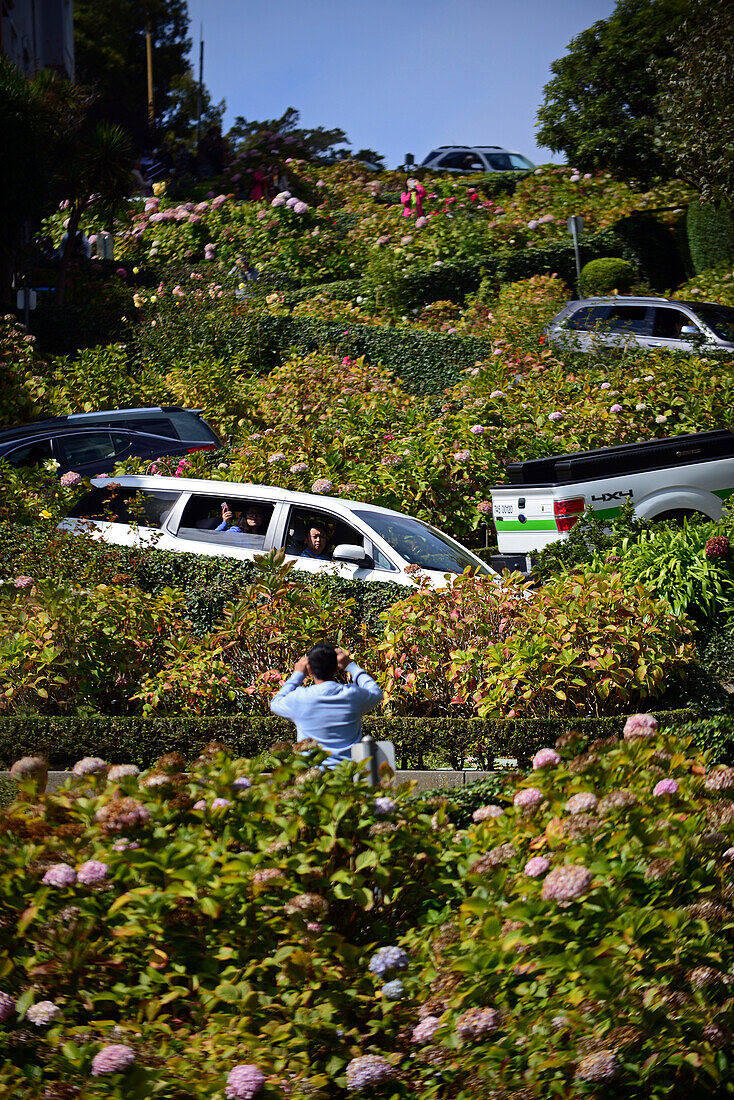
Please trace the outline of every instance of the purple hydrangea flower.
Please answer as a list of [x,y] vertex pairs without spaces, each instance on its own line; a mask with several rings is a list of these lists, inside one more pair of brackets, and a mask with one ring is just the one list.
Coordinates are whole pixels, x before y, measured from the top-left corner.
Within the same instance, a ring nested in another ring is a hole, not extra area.
[[62,476],[60,480],[60,485],[63,487],[73,487],[78,485],[81,483],[82,479],[80,474],[74,471],[67,471]]
[[212,802],[212,809],[226,808],[231,805],[231,800],[221,797],[215,797]]
[[382,797],[375,798],[373,806],[374,808],[374,812],[378,815],[386,815],[394,813],[397,808],[397,803],[391,798],[384,796]]
[[536,770],[548,767],[554,767],[558,765],[561,759],[559,754],[552,748],[543,748],[536,753],[532,759],[532,767]]
[[479,808],[472,813],[472,818],[475,823],[480,823],[486,820],[497,818],[504,815],[504,811],[499,805],[490,804]]
[[111,1044],[101,1049],[94,1057],[91,1071],[93,1076],[98,1076],[125,1071],[135,1063],[135,1053],[130,1047],[124,1044]]
[[610,408],[610,412],[616,414],[623,412],[623,406],[618,403],[614,403]]
[[18,588],[22,588],[29,587],[33,585],[33,578],[28,576],[22,575],[15,578],[14,583],[14,587]]
[[496,1030],[500,1021],[500,1015],[497,1010],[490,1008],[474,1008],[466,1011],[459,1016],[456,1022],[456,1031],[462,1040],[479,1040]]
[[559,411],[555,411],[547,415],[550,421],[557,421],[562,419],[563,413]]
[[665,795],[673,795],[678,792],[679,787],[678,783],[673,778],[666,778],[659,781],[655,786],[653,790],[653,796],[657,797]]
[[73,885],[76,881],[76,871],[69,865],[63,862],[52,865],[45,873],[42,880],[43,884],[61,888]]
[[279,464],[285,462],[287,459],[285,453],[281,452],[275,452],[270,455],[267,460],[269,464]]
[[94,860],[88,860],[82,864],[77,873],[77,881],[82,884],[87,885],[94,885],[105,881],[108,873],[108,865],[102,861]]
[[307,472],[309,468],[308,463],[304,462],[297,462],[290,466],[290,473],[298,474]]
[[400,970],[407,969],[409,962],[407,954],[402,948],[395,946],[388,946],[379,949],[371,958],[368,965],[368,970],[379,977],[383,977],[392,970]]
[[249,789],[252,785],[250,779],[245,776],[240,776],[233,781],[232,785],[232,789],[236,791],[245,790]]
[[499,390],[493,390],[489,395],[491,399],[494,399],[505,396],[504,391],[497,389]]
[[333,485],[332,481],[326,478],[319,478],[312,484],[312,492],[316,494],[327,495],[332,491]]
[[48,1000],[44,1000],[31,1005],[26,1012],[26,1018],[37,1027],[43,1026],[49,1023],[55,1019],[60,1015],[60,1008],[53,1002]]
[[15,1001],[11,996],[0,990],[0,1023],[5,1022],[13,1013],[15,1009]]
[[454,457],[456,461],[461,462],[468,462],[471,458],[471,451],[467,450],[459,450],[454,453]]
[[530,809],[535,808],[543,799],[543,794],[541,790],[535,787],[530,787],[522,789],[516,793],[513,799],[513,805],[521,808]]
[[472,434],[480,435],[485,433],[487,429],[483,425],[475,424],[469,429]]
[[619,1065],[614,1051],[610,1049],[596,1051],[584,1057],[578,1064],[574,1075],[581,1080],[592,1082],[600,1082],[612,1080],[618,1073]]
[[110,767],[108,774],[108,780],[115,781],[128,776],[136,776],[140,774],[140,770],[135,764],[121,764]]
[[346,1071],[347,1087],[348,1091],[360,1091],[366,1088],[378,1085],[392,1079],[395,1075],[394,1067],[383,1057],[375,1055],[364,1055],[353,1059],[347,1064]]
[[647,713],[645,714],[636,714],[629,717],[625,723],[624,732],[624,739],[631,740],[637,738],[650,738],[654,736],[658,728],[658,720],[651,714]]
[[535,856],[528,860],[524,868],[524,873],[530,877],[538,877],[546,872],[550,866],[550,862],[546,857],[540,856]]
[[225,1089],[225,1095],[231,1100],[251,1100],[261,1090],[266,1078],[262,1071],[254,1064],[238,1064],[229,1072]]
[[596,809],[598,802],[597,796],[590,792],[581,792],[569,798],[565,804],[566,811],[572,815],[592,812]]
[[551,870],[543,884],[541,895],[544,900],[554,900],[562,904],[577,899],[587,892],[591,885],[593,877],[590,871],[581,865],[565,865]]
[[72,773],[78,777],[82,777],[102,771],[107,767],[107,763],[104,759],[97,757],[84,757],[75,763],[72,769]]
[[412,1029],[411,1042],[418,1044],[423,1044],[430,1043],[438,1029],[441,1027],[441,1021],[438,1017],[428,1015]]
[[396,1001],[402,999],[404,992],[404,986],[402,981],[398,979],[395,979],[386,983],[382,988],[382,995],[389,1000]]

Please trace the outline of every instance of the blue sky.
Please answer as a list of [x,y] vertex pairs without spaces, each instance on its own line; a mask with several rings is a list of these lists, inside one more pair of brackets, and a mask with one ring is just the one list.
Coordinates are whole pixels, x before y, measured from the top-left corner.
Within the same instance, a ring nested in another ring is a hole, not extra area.
[[249,119],[278,118],[290,105],[300,110],[302,125],[343,128],[353,148],[370,147],[385,155],[389,167],[402,163],[406,152],[412,152],[419,162],[436,144],[495,144],[518,150],[537,162],[564,159],[538,147],[535,138],[536,116],[552,61],[562,56],[572,37],[615,9],[613,0],[362,0],[188,0],[194,61],[197,74],[199,29],[202,22],[205,46],[204,79],[215,101],[226,99],[225,129],[239,114]]

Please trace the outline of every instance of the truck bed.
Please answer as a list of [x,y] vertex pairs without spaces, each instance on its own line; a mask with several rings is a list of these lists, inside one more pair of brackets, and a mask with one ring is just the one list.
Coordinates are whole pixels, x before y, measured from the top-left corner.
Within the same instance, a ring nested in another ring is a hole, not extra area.
[[[615,476],[720,459],[734,456],[734,434],[727,429],[703,432],[616,446],[537,459],[507,463],[509,486],[546,487]],[[495,488],[508,488],[507,482]]]

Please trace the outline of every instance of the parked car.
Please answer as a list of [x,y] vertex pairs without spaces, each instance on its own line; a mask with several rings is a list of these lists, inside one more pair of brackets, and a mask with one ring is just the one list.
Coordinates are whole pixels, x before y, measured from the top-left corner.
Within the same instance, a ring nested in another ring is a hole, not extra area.
[[687,302],[673,299],[638,296],[615,296],[611,297],[592,297],[569,302],[546,327],[545,334],[550,344],[585,352],[605,347],[622,348],[628,347],[665,348],[689,352],[704,350],[734,350],[734,309],[713,303]]
[[[325,569],[342,577],[399,583],[410,587],[416,583],[410,567],[417,567],[436,588],[445,584],[445,574],[461,574],[468,566],[482,574],[494,573],[487,564],[455,540],[430,525],[395,511],[360,502],[252,484],[159,476],[127,475],[114,478],[94,478],[93,489],[81,499],[60,527],[71,532],[86,532],[112,543],[250,560],[274,548],[283,548],[288,559],[295,560],[297,568],[311,572]],[[252,534],[216,530],[225,508],[236,516],[249,508],[257,505],[263,517],[262,533]],[[315,523],[326,527],[328,561],[304,555],[306,534]]]
[[438,147],[430,152],[424,159],[421,166],[428,168],[432,171],[448,171],[461,174],[484,172],[513,171],[532,171],[536,166],[524,156],[515,151],[508,150],[498,146],[478,146],[474,147],[453,145]]
[[201,415],[202,409],[187,409],[177,406],[127,408],[112,410],[102,410],[52,417],[36,422],[28,427],[38,428],[57,427],[84,427],[100,425],[135,430],[179,440],[214,444],[217,448],[221,445],[216,433]]
[[184,455],[200,450],[213,450],[221,445],[217,442],[179,439],[120,427],[53,425],[39,423],[0,432],[0,459],[18,467],[27,466],[39,466],[51,460],[57,462],[59,476],[71,470],[86,476],[92,476],[112,471],[117,463],[132,457],[155,459],[163,456]]

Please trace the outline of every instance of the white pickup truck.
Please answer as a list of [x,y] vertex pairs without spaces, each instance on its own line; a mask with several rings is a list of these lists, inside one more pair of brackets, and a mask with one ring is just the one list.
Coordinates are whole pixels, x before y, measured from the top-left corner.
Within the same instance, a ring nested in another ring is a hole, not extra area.
[[698,513],[714,520],[720,518],[726,499],[734,493],[734,433],[727,430],[711,431],[507,464],[509,483],[492,487],[492,506],[498,541],[498,554],[491,556],[492,568],[517,570],[526,574],[532,570],[532,554],[554,541],[566,538],[584,511],[591,506],[601,517],[613,518],[626,500],[631,502],[637,515],[654,520],[680,519]]

